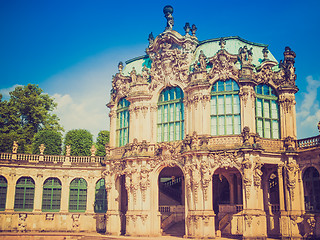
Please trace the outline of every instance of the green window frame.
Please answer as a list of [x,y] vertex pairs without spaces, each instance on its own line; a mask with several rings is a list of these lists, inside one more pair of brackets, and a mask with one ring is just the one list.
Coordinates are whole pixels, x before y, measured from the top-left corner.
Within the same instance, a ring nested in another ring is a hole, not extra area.
[[42,206],[42,211],[45,212],[58,212],[60,211],[61,197],[62,186],[60,180],[57,178],[48,178],[44,183],[43,187]]
[[225,81],[218,81],[212,86],[211,93],[211,99],[210,103],[211,111],[211,135],[215,136],[224,135],[235,135],[241,133],[241,118],[240,109],[239,86],[234,80],[230,79]]
[[70,183],[70,187],[69,204],[69,212],[85,212],[86,210],[87,196],[87,183],[85,179],[81,178],[76,178]]
[[94,211],[97,213],[105,213],[107,210],[107,194],[105,186],[105,179],[101,178],[96,184],[95,191],[95,198]]
[[117,143],[118,147],[120,147],[126,145],[129,141],[129,123],[130,117],[129,110],[130,102],[128,101],[124,98],[123,98],[119,100],[117,107],[117,126],[116,131]]
[[256,131],[260,136],[264,138],[279,139],[280,137],[280,127],[279,112],[278,97],[275,91],[272,87],[267,85],[262,84],[255,87],[256,97]]
[[181,140],[184,138],[184,106],[183,101],[184,95],[182,89],[179,87],[168,87],[161,92],[159,96],[158,104],[158,108],[157,115],[158,113],[157,128],[157,142],[167,142]]
[[4,211],[6,206],[7,189],[7,181],[5,177],[1,176],[0,177],[0,211]]
[[19,178],[16,184],[15,196],[14,209],[16,211],[33,211],[34,201],[35,183],[33,179],[30,177],[22,177],[20,178]]

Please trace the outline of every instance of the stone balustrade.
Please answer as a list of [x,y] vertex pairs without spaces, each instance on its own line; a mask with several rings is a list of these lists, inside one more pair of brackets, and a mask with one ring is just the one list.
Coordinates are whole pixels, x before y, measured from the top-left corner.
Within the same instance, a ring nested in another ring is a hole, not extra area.
[[297,144],[298,148],[303,149],[318,147],[320,146],[320,134],[319,136],[315,136],[310,138],[308,138],[297,140]]
[[53,155],[32,154],[12,153],[0,153],[0,161],[14,161],[33,162],[42,163],[40,162],[47,163],[63,163],[68,162],[72,164],[73,163],[98,163],[102,162],[105,158],[106,157],[96,156],[75,156]]

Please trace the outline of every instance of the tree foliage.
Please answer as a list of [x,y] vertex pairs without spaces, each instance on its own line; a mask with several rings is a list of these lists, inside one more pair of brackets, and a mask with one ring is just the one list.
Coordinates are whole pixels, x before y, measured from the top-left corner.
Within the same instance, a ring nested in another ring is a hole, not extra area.
[[32,146],[32,153],[35,154],[40,154],[39,146],[44,143],[45,147],[44,154],[53,155],[60,155],[62,150],[62,135],[61,133],[54,130],[50,130],[46,129],[40,131],[36,133],[33,139]]
[[29,84],[26,86],[19,86],[14,89],[14,91],[10,92],[10,99],[2,101],[2,96],[0,96],[0,152],[11,152],[13,141],[18,141],[19,147],[18,152],[31,153],[31,147],[33,136],[39,131],[43,129],[49,129],[59,131],[63,131],[63,128],[60,126],[58,117],[54,114],[50,113],[55,109],[57,105],[54,101],[48,94],[44,94],[42,89],[37,85]]
[[75,129],[67,132],[64,142],[64,154],[67,145],[70,145],[71,149],[70,155],[75,156],[88,156],[92,155],[90,150],[93,144],[93,137],[91,133],[87,130],[83,129]]
[[110,132],[106,130],[103,130],[98,133],[98,135],[96,145],[97,150],[96,155],[97,156],[105,156],[106,152],[105,151],[105,144],[110,142],[109,141]]

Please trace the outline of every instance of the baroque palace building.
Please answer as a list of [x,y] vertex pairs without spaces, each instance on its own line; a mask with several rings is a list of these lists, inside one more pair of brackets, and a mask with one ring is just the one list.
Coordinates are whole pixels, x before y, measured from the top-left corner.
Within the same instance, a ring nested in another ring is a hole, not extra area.
[[168,22],[165,30],[155,38],[150,34],[146,55],[127,61],[125,66],[120,62],[118,66],[119,72],[113,77],[110,102],[106,105],[110,108],[110,144],[106,146],[106,157],[96,157],[94,147],[90,157],[71,157],[68,150],[65,156],[51,156],[42,154],[38,155],[18,154],[16,142],[11,153],[1,153],[0,166],[0,231],[19,231],[102,232],[109,235],[158,236],[170,229],[190,238],[215,238],[221,236],[234,236],[244,239],[265,239],[269,237],[288,239],[320,238],[320,136],[297,140],[295,94],[298,90],[294,65],[296,54],[287,46],[284,52],[284,59],[278,62],[269,51],[267,45],[250,42],[238,37],[228,37],[199,41],[196,36],[197,26],[186,23],[184,36],[172,29],[174,24],[172,6],[166,6],[163,11]]

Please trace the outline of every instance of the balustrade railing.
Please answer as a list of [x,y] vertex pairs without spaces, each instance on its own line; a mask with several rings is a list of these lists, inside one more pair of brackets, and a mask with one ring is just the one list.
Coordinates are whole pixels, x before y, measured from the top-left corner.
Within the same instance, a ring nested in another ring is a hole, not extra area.
[[318,136],[297,140],[298,146],[298,148],[304,149],[305,148],[310,148],[320,146],[320,135]]
[[31,162],[58,163],[70,162],[71,163],[99,163],[103,161],[105,157],[97,156],[74,156],[52,155],[32,154],[10,153],[0,153],[0,162],[1,160],[10,161],[22,161]]
[[237,213],[242,211],[243,209],[243,205],[241,204],[219,204],[219,212],[224,213]]

